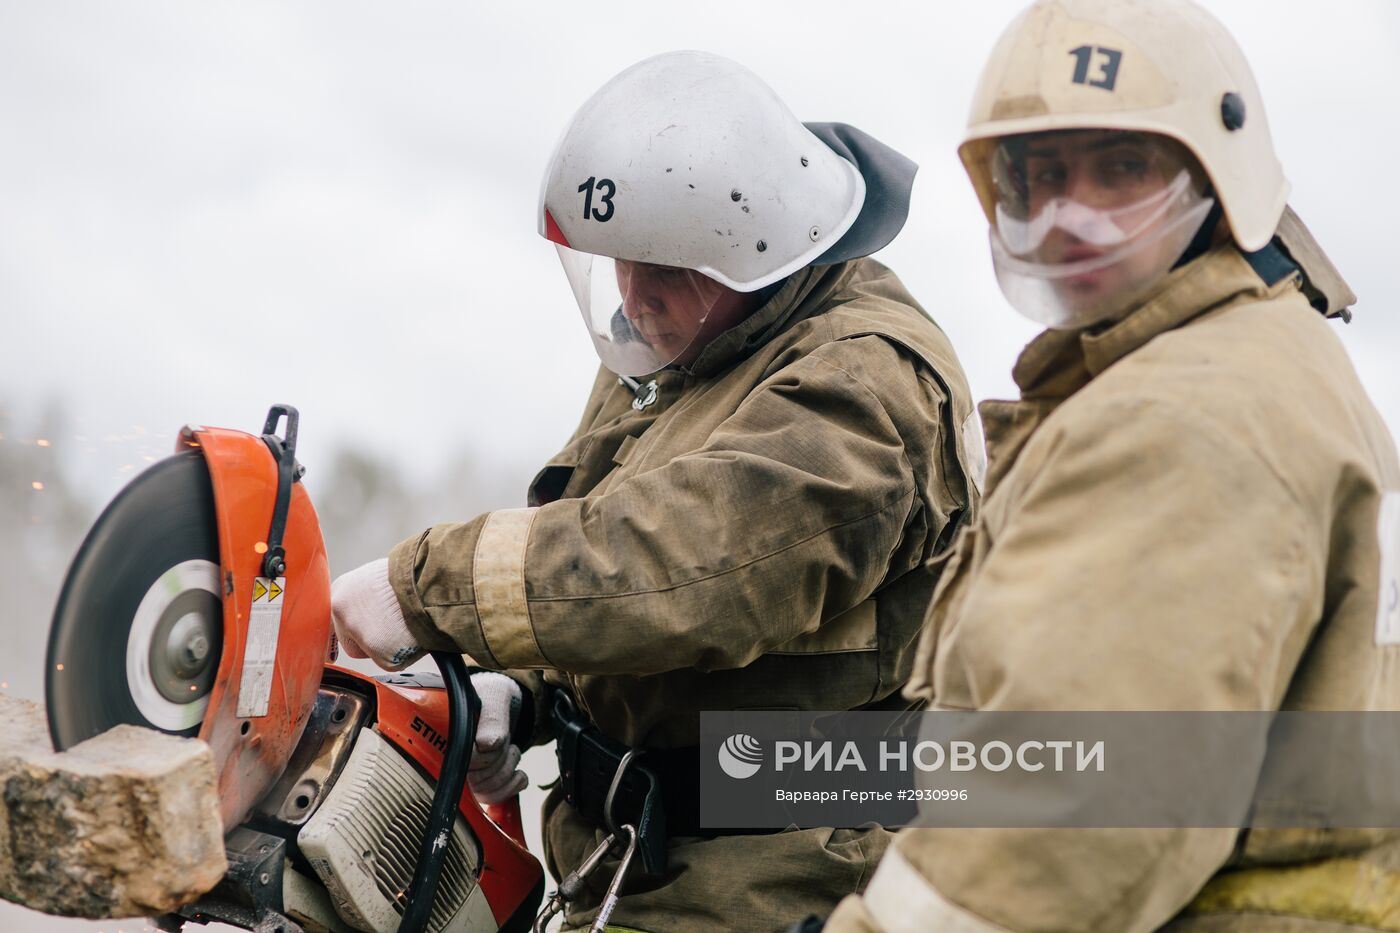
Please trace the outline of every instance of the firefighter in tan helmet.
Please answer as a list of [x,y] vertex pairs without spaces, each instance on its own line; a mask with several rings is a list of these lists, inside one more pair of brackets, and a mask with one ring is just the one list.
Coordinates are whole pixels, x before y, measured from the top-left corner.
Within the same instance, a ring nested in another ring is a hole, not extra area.
[[862,132],[840,124],[802,124],[763,81],[734,62],[695,51],[651,57],[616,76],[586,101],[566,128],[544,174],[537,222],[561,258],[569,288],[602,363],[577,431],[529,485],[529,505],[429,529],[333,585],[335,625],[350,654],[401,667],[426,648],[463,651],[489,671],[472,676],[484,706],[470,781],[478,801],[496,801],[521,790],[520,748],[557,735],[562,779],[547,800],[543,836],[556,878],[605,855],[565,908],[567,930],[595,922],[633,831],[637,844],[610,921],[622,928],[658,931],[778,929],[809,908],[827,910],[861,887],[893,834],[879,827],[743,834],[700,826],[698,809],[699,713],[703,710],[898,707],[934,577],[924,566],[974,513],[982,445],[963,434],[975,414],[962,370],[945,336],[886,267],[867,257],[891,240],[903,225],[915,165]]
[[[995,48],[977,90],[961,155],[987,216],[996,275],[1010,304],[1048,329],[1026,347],[1013,369],[1021,398],[981,405],[990,458],[987,495],[977,521],[962,535],[930,609],[907,695],[939,710],[1397,710],[1400,702],[1400,471],[1394,445],[1334,332],[1354,298],[1286,203],[1288,187],[1274,153],[1261,97],[1239,47],[1213,17],[1186,0],[1041,0],[1014,21]],[[849,897],[827,921],[827,931],[1329,931],[1400,930],[1400,837],[1386,829],[914,829],[899,834],[862,897]]]

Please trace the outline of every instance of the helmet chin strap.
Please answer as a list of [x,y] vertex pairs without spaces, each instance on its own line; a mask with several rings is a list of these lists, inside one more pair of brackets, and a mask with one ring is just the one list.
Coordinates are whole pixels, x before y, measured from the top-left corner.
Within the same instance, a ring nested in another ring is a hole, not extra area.
[[1205,196],[1213,199],[1214,203],[1195,235],[1181,256],[1172,267],[1172,269],[1180,268],[1210,251],[1213,245],[1216,230],[1224,215],[1220,201],[1211,187],[1206,187]]

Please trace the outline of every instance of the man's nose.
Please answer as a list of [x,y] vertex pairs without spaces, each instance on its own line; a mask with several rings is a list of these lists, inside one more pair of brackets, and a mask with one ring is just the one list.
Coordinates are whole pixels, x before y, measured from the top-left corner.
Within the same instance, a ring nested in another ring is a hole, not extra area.
[[1092,168],[1085,166],[1074,166],[1069,172],[1065,187],[1065,198],[1090,207],[1113,207],[1114,192],[1105,186]]

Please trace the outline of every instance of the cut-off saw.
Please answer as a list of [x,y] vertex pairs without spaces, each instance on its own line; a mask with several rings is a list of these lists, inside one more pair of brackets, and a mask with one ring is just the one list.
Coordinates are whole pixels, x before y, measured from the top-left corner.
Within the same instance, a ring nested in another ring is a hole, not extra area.
[[45,690],[53,744],[61,751],[121,723],[204,740],[213,751],[229,866],[225,880],[201,899],[155,921],[164,930],[217,921],[264,933],[421,933],[478,933],[529,929],[545,885],[541,866],[524,846],[518,800],[483,810],[464,783],[480,706],[460,655],[433,653],[441,673],[368,676],[335,664],[327,553],[296,455],[298,411],[282,404],[271,409],[260,434],[194,425],[182,429],[174,455],[151,466],[117,495],[87,535],[66,576],[50,633]]

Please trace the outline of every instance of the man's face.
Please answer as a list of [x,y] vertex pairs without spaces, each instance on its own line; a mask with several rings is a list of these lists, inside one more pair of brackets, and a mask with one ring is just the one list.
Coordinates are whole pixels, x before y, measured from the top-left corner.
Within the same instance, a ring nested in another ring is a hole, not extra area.
[[622,297],[622,313],[659,358],[670,359],[676,365],[688,365],[718,335],[736,324],[755,308],[756,296],[730,289],[700,273],[681,268],[618,260],[615,264],[617,284]]
[[[1189,156],[1174,142],[1147,134],[1106,130],[1050,132],[1020,138],[1007,148],[1017,202],[1011,209],[1030,231],[1021,257],[1044,265],[1065,267],[1068,273],[1056,280],[1056,287],[1067,306],[1090,306],[1135,287],[1175,260],[1163,252],[1179,248],[1174,239],[1159,236],[1163,227],[1174,219],[1173,200],[1189,181]],[[1095,263],[1117,255],[1122,257],[1114,262]]]

